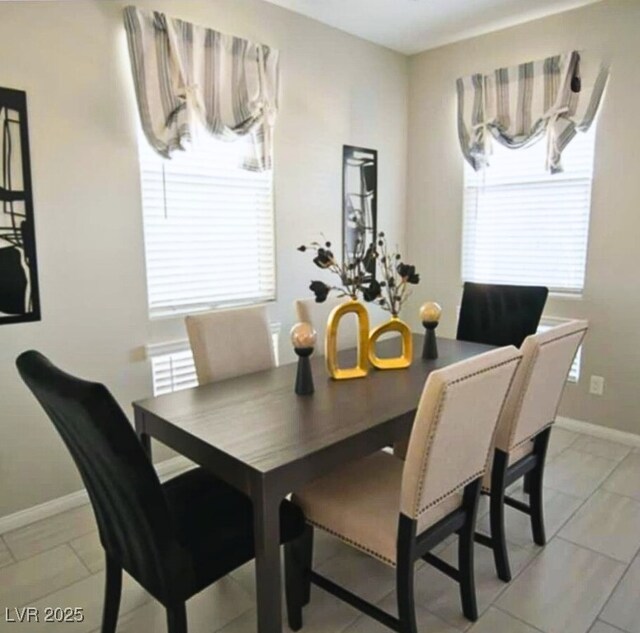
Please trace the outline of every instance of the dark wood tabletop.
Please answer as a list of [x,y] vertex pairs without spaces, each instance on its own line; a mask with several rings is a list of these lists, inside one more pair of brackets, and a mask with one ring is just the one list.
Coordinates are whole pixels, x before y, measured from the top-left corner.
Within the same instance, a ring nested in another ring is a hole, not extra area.
[[[215,383],[136,402],[134,406],[137,433],[148,449],[151,436],[213,472],[250,496],[255,510],[256,565],[259,633],[281,633],[279,585],[278,503],[290,492],[341,464],[367,455],[409,435],[415,411],[429,372],[490,350],[491,346],[438,338],[439,359],[421,360],[423,335],[414,335],[414,361],[408,369],[380,371],[372,369],[366,378],[334,382],[328,377],[322,356],[311,358],[316,393],[310,396],[297,396],[294,391],[296,363]],[[355,364],[355,349],[339,353],[341,367]],[[395,344],[392,340],[378,343],[378,355],[385,356]]]

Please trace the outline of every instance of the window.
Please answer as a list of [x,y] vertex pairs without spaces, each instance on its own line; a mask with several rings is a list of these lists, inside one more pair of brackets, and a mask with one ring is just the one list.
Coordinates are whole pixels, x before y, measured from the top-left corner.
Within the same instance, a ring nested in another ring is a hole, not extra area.
[[245,143],[251,142],[248,137],[234,142],[221,142],[202,130],[190,151],[175,153],[169,161],[154,153],[140,132],[139,146],[149,310],[152,317],[180,314],[222,306],[269,301],[275,298],[274,222],[271,172],[254,173],[240,168]]
[[544,170],[546,143],[544,139],[527,148],[511,151],[495,142],[490,167],[477,173],[465,162],[464,185],[464,219],[462,261],[462,272],[464,281],[547,286],[550,291],[580,295],[584,288],[594,154],[595,130],[594,124],[587,134],[578,133],[563,153],[564,173],[552,175]]
[[[193,387],[198,385],[193,357],[187,338],[170,343],[155,344],[147,346],[147,356],[151,362],[153,385],[153,394],[156,396]],[[271,327],[273,347],[277,366],[279,361],[278,356],[278,351],[280,323],[272,323]]]

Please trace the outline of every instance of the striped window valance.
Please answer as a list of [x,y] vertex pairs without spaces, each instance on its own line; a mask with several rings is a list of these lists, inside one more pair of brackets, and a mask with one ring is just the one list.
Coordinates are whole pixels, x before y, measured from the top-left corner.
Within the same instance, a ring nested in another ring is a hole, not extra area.
[[524,147],[546,136],[547,143],[546,167],[551,173],[562,172],[561,156],[564,149],[578,132],[586,132],[592,123],[600,105],[609,74],[608,70],[598,62],[589,61],[578,51],[554,56],[546,59],[498,69],[488,74],[477,73],[457,80],[459,139],[464,156],[474,169],[478,170],[489,164],[493,140],[511,149]]
[[219,139],[232,140],[250,133],[254,142],[247,146],[253,149],[244,161],[243,168],[255,171],[264,171],[272,167],[272,132],[277,109],[278,87],[278,52],[272,48],[154,12],[144,11],[128,6],[124,11],[124,20],[138,105],[143,131],[153,150],[168,158],[174,150],[185,149],[185,142],[192,140],[197,124]]

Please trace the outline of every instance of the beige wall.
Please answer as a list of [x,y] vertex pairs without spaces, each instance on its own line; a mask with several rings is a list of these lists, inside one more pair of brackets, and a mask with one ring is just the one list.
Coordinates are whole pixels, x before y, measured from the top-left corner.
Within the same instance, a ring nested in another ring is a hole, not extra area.
[[[598,124],[586,286],[582,300],[550,298],[546,313],[553,316],[588,318],[592,328],[584,347],[581,381],[567,388],[560,412],[564,415],[629,432],[640,433],[640,284],[638,280],[640,265],[640,179],[637,164],[640,148],[640,126],[637,122],[640,106],[640,2],[636,0],[608,1],[447,46],[412,57],[410,63],[409,175],[407,233],[410,258],[418,265],[423,281],[410,309],[414,316],[421,299],[427,298],[439,301],[445,310],[440,334],[455,334],[455,314],[461,292],[460,252],[461,246],[463,183],[463,158],[457,141],[455,79],[461,76],[536,59],[572,49],[586,49],[612,65],[611,78]],[[588,395],[589,375],[603,375],[606,381],[604,397]]]
[[[379,223],[402,244],[404,235],[407,139],[407,58],[258,0],[158,0],[135,2],[78,0],[21,2],[0,2],[0,86],[27,90],[30,124],[36,229],[43,319],[40,323],[0,326],[0,517],[79,489],[80,481],[58,437],[18,378],[13,362],[18,354],[29,348],[39,349],[68,370],[108,383],[129,414],[129,402],[151,393],[150,367],[139,355],[141,345],[184,337],[180,320],[149,321],[147,312],[136,138],[136,114],[121,17],[122,6],[133,3],[272,45],[281,50],[281,107],[275,139],[276,167],[275,175],[278,284],[278,301],[271,308],[271,316],[287,332],[294,318],[292,299],[307,295],[313,265],[294,248],[322,231],[340,241],[342,144],[355,144],[379,149]],[[281,351],[289,352],[286,335]]]

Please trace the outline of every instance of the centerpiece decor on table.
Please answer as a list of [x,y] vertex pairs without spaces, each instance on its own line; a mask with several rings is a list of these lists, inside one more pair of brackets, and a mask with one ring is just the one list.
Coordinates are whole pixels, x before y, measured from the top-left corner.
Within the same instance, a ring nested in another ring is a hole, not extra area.
[[[336,292],[338,297],[350,298],[333,309],[328,318],[325,340],[325,359],[328,373],[333,379],[340,380],[365,377],[368,372],[369,315],[365,307],[358,299],[358,294],[367,292],[370,286],[376,283],[372,278],[376,263],[376,251],[374,246],[365,247],[363,241],[358,239],[354,253],[339,264],[332,251],[331,242],[322,243],[312,242],[297,249],[302,252],[310,252],[314,254],[313,262],[319,268],[334,274],[340,282],[335,285],[329,285],[323,281],[313,280],[309,287],[314,294],[318,303],[323,303],[331,292]],[[340,321],[346,314],[355,314],[357,321],[357,358],[355,366],[341,369],[338,364],[337,334]],[[365,279],[368,284],[365,288]]]
[[[315,295],[317,303],[323,303],[331,292],[336,292],[338,297],[350,298],[332,310],[328,319],[325,341],[325,358],[329,375],[336,380],[364,377],[368,374],[369,363],[379,369],[399,369],[408,367],[412,363],[413,349],[411,329],[399,317],[400,310],[411,294],[411,287],[421,281],[413,265],[404,263],[399,253],[389,251],[385,235],[382,231],[377,237],[377,244],[372,244],[367,247],[361,241],[357,242],[354,254],[340,264],[333,255],[330,242],[315,242],[298,247],[301,252],[311,251],[314,255],[313,262],[319,268],[335,274],[339,280],[339,285],[331,285],[319,280],[312,281],[309,287]],[[358,325],[357,360],[355,367],[339,368],[337,360],[337,332],[342,317],[352,313],[356,315]],[[376,355],[376,343],[379,337],[390,332],[396,332],[401,335],[402,351],[400,356],[392,358],[381,358]],[[358,300],[359,294],[367,302],[374,302],[391,314],[391,320],[369,332],[369,316],[365,306]],[[376,264],[381,272],[381,281],[375,279]]]
[[[369,337],[369,362],[378,369],[402,369],[410,366],[413,358],[413,342],[411,330],[407,324],[398,317],[403,306],[411,294],[411,287],[419,283],[420,277],[416,270],[415,266],[404,263],[399,252],[390,252],[384,233],[379,233],[377,245],[377,260],[381,278],[380,282],[373,281],[363,293],[365,300],[374,301],[383,309],[389,312],[391,316],[389,321],[372,330]],[[377,340],[383,335],[394,331],[401,335],[402,351],[400,356],[391,358],[381,358],[377,356],[376,349]]]

